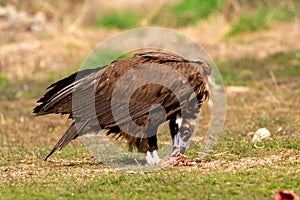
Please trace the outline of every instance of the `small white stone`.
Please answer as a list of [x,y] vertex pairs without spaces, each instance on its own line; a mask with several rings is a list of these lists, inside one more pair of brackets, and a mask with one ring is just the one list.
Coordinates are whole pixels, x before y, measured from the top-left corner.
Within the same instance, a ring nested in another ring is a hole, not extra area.
[[261,129],[258,129],[255,133],[253,137],[252,142],[261,142],[262,140],[267,138],[271,136],[271,135],[268,129],[264,128],[259,128]]

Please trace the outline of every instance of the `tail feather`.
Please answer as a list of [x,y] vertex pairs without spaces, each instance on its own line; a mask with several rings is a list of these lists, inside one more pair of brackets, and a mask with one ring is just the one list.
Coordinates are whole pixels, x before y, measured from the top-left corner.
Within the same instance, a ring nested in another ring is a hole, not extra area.
[[[78,72],[74,73],[67,77],[54,83],[48,87],[48,90],[44,96],[37,101],[42,104],[35,107],[33,111],[38,116],[52,113],[71,114],[72,112],[72,95],[75,89],[79,87],[85,87],[87,84],[88,86],[98,73],[101,75],[102,70],[99,67],[94,69],[88,69]],[[94,85],[89,85],[92,87]]]
[[44,160],[46,161],[54,152],[58,150],[59,151],[63,149],[65,147],[73,140],[78,137],[80,132],[84,129],[88,122],[87,120],[86,122],[82,122],[81,125],[79,121],[78,123],[73,122],[72,124],[62,137],[60,139],[51,151],[45,158]]
[[[61,97],[61,93],[67,90],[66,89],[66,88],[70,90],[70,85],[73,86],[77,76],[77,72],[73,74],[61,80],[60,80],[53,84],[48,87],[49,90],[47,92],[43,97],[38,100],[38,103],[42,103],[41,104],[35,107],[33,111],[34,114],[35,112],[37,116],[38,116],[54,112],[55,113],[57,109],[52,106],[52,108],[49,104],[53,105],[57,102],[53,101],[57,99],[56,97],[59,96]],[[65,108],[66,113],[69,109]],[[64,94],[67,96],[66,92]],[[68,93],[71,94],[71,93],[72,92]]]

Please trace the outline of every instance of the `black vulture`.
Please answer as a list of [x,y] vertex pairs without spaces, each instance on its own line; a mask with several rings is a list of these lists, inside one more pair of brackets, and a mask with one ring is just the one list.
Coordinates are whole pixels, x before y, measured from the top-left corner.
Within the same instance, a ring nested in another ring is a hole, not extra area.
[[135,54],[129,58],[118,59],[106,66],[93,69],[82,70],[54,83],[48,87],[48,91],[38,101],[39,105],[34,108],[34,112],[37,116],[51,114],[68,114],[73,123],[59,140],[50,153],[46,156],[45,160],[57,150],[61,150],[77,137],[88,132],[106,131],[107,135],[114,134],[127,140],[130,149],[136,148],[140,152],[144,153],[148,164],[158,164],[160,159],[157,153],[157,130],[159,125],[168,121],[173,144],[173,150],[169,157],[178,157],[185,152],[187,142],[191,136],[196,125],[195,121],[200,108],[204,100],[209,98],[208,77],[211,73],[211,67],[204,61],[192,61],[173,53],[162,51],[145,51]]

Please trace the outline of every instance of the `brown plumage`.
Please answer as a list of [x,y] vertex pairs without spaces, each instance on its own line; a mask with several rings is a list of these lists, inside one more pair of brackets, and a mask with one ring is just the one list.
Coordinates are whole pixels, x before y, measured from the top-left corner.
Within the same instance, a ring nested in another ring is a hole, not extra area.
[[[39,105],[35,107],[33,112],[38,116],[54,113],[59,114],[69,114],[69,116],[74,122],[58,142],[45,160],[54,152],[62,149],[78,136],[87,132],[97,132],[101,129],[107,131],[107,134],[116,134],[127,139],[131,149],[135,146],[141,152],[153,151],[157,149],[157,144],[156,133],[158,126],[167,120],[171,120],[169,124],[171,132],[172,138],[177,134],[179,126],[175,123],[177,115],[183,116],[183,124],[190,129],[192,129],[190,121],[196,118],[202,103],[203,99],[209,97],[209,92],[207,86],[207,77],[211,74],[211,69],[205,62],[199,61],[191,61],[175,54],[153,51],[147,52],[139,53],[130,58],[119,59],[102,68],[90,69],[77,72],[49,86],[46,94],[38,101]],[[139,86],[138,83],[144,80],[151,80],[153,78],[167,84],[159,84],[154,81],[150,83],[144,84]],[[131,86],[136,88],[131,95],[128,102],[122,97],[131,92],[130,91]],[[126,115],[124,108],[124,103],[128,103],[130,116]],[[114,118],[112,109],[118,114],[118,124]],[[191,92],[182,86],[187,83],[193,90]],[[173,70],[181,74],[181,78],[172,72]],[[136,70],[132,74],[130,70]],[[136,126],[133,127],[132,120]],[[141,70],[143,67],[146,71]]]

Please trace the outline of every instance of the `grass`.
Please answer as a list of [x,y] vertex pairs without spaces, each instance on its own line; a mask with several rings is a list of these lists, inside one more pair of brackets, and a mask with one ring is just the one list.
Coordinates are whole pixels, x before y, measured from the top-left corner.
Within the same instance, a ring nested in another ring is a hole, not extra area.
[[93,24],[96,27],[104,27],[109,29],[112,28],[127,29],[137,27],[139,24],[139,15],[133,12],[124,12],[126,11],[115,12],[111,11],[113,12],[108,12],[102,16],[98,17],[99,18],[95,20]]
[[97,51],[97,49],[83,61],[81,60],[77,62],[83,64],[80,66],[80,70],[87,69],[91,69],[108,65],[109,64],[113,61],[117,59],[125,58],[133,56],[129,53],[122,54],[124,53],[119,50],[99,49]]
[[52,83],[58,80],[71,74],[70,72],[65,72],[60,74],[54,73],[49,73],[46,77],[46,78],[42,80],[38,79],[30,79],[14,80],[10,80],[6,77],[5,76],[1,77],[0,75],[0,100],[7,100],[28,99],[41,97],[41,95],[45,92],[47,87]]
[[20,81],[8,82],[0,85],[0,91],[1,93],[0,100],[9,100],[22,99],[35,98],[39,96],[45,89],[47,85],[47,83],[50,83],[50,81],[46,83],[42,83],[38,81],[30,80],[24,80]]
[[172,15],[172,23],[177,27],[189,25],[193,25],[200,20],[205,19],[215,12],[221,9],[223,4],[222,5],[222,1],[219,0],[203,1],[184,0],[170,7],[170,11]]
[[217,0],[207,1],[182,0],[172,5],[163,6],[159,12],[150,19],[150,24],[155,25],[171,27],[178,27],[191,26],[195,25],[198,21],[207,19],[210,16],[223,9],[224,1]]
[[8,77],[3,74],[0,74],[0,86],[7,83],[9,81]]
[[[81,176],[68,176],[61,179],[61,184],[57,185],[48,178],[42,181],[44,186],[40,187],[31,187],[33,181],[26,181],[19,184],[6,190],[5,194],[11,194],[13,190],[17,191],[15,195],[11,195],[12,198],[21,196],[25,197],[29,194],[25,191],[31,191],[32,199],[41,198],[54,199],[58,197],[63,198],[77,199],[82,198],[88,199],[99,198],[113,199],[117,198],[122,199],[138,199],[142,196],[146,199],[168,199],[172,198],[185,199],[213,198],[230,199],[237,199],[246,196],[258,199],[269,198],[279,188],[287,189],[291,187],[299,187],[298,182],[287,179],[285,172],[278,170],[278,167],[286,167],[282,162],[277,166],[271,166],[251,168],[252,172],[242,171],[233,173],[229,172],[218,172],[213,175],[204,175],[198,171],[184,173],[180,176],[172,176],[172,172],[176,174],[174,169],[167,173],[158,173],[155,175],[133,175],[129,176],[121,173],[110,173],[88,180],[85,179]],[[258,182],[255,176],[263,177],[264,188],[257,187]],[[61,173],[51,172],[48,177],[53,177],[60,179]],[[271,171],[279,172],[275,182]],[[299,178],[299,174],[293,172],[289,175]],[[292,170],[295,167],[300,167],[297,164],[286,169]],[[248,177],[250,178],[237,180],[237,177]],[[191,184],[181,184],[183,181]],[[191,188],[198,188],[196,192]],[[270,173],[264,173],[267,169]],[[63,190],[67,186],[69,190]],[[288,182],[288,186],[283,184]]]
[[[241,7],[242,13],[233,13],[236,17],[226,37],[228,37],[247,32],[252,32],[270,28],[275,22],[283,22],[295,20],[297,13],[298,2],[291,0],[282,5],[282,1],[271,2],[267,0],[263,1],[256,1],[249,3],[250,2],[239,1],[238,4]],[[222,13],[226,8],[228,2],[219,0],[203,1],[183,0],[174,4],[163,6],[159,10],[159,12],[153,14],[153,15],[149,20],[149,25],[157,25],[171,27],[193,26],[199,21],[207,19],[208,17],[218,13]],[[143,19],[143,13],[139,13],[138,11],[114,11],[112,10],[97,17],[92,23],[95,27],[126,29],[137,27],[141,24],[140,19]]]
[[[300,128],[297,101],[298,97],[295,93],[299,79],[299,72],[296,68],[299,64],[299,52],[295,51],[270,55],[265,60],[259,60],[250,56],[235,60],[225,60],[217,62],[224,79],[225,85],[238,85],[242,83],[254,89],[254,92],[241,95],[227,94],[227,117],[223,133],[213,151],[194,167],[173,167],[150,173],[140,174],[132,174],[106,167],[102,162],[95,159],[79,142],[75,141],[60,153],[52,156],[47,163],[42,160],[65,130],[69,123],[65,116],[32,117],[31,111],[35,104],[36,97],[21,98],[4,99],[0,100],[0,122],[3,132],[0,137],[0,170],[1,174],[0,189],[0,199],[7,199],[96,199],[198,199],[272,199],[279,190],[293,190],[299,194],[300,188],[299,158],[300,140]],[[265,140],[258,144],[259,148],[255,147],[251,141],[252,136],[248,134],[262,127],[267,127],[271,133],[271,139]],[[197,160],[201,144],[195,141],[187,152],[187,157]],[[277,88],[274,88],[268,74],[271,69],[274,73],[278,82]],[[270,92],[278,99],[277,103],[270,99]],[[254,85],[267,85],[269,89],[259,88]],[[40,93],[38,97],[43,93],[37,88],[32,89]],[[45,84],[40,84],[41,89]],[[281,126],[282,130],[278,131]]]
[[[233,13],[237,17],[232,24],[230,30],[227,34],[226,37],[232,36],[247,32],[252,32],[264,29],[268,29],[277,22],[281,22],[292,21],[296,19],[298,2],[296,1],[289,1],[282,5],[281,1],[272,2],[265,0],[267,1],[256,1],[252,3],[241,1],[237,3],[241,7],[242,13]],[[218,13],[222,13],[227,7],[229,5],[227,1],[216,0],[206,1],[183,0],[174,4],[163,6],[159,9],[159,12],[154,13],[148,21],[149,25],[155,25],[171,27],[193,26],[199,21],[207,19],[208,17]],[[99,16],[93,20],[92,25],[96,27],[127,29],[138,27],[141,23],[140,19],[143,19],[143,13],[139,13],[138,11],[114,11],[112,10]]]
[[236,35],[240,33],[247,32],[251,32],[256,31],[261,29],[265,29],[269,28],[269,25],[266,20],[267,12],[266,10],[260,10],[255,13],[247,16],[243,16],[239,17],[237,21],[232,25],[231,29],[228,34],[228,36],[231,36]]
[[[290,163],[283,160],[272,163],[268,162],[260,164],[254,162],[236,170],[230,169],[230,162],[228,167],[213,168],[204,170],[200,168],[207,166],[206,163],[199,164],[199,168],[191,170],[172,168],[148,174],[129,174],[124,172],[108,171],[103,170],[103,164],[90,161],[79,164],[78,163],[62,165],[62,160],[59,160],[55,163],[39,163],[27,164],[30,166],[35,166],[35,170],[31,169],[21,168],[23,164],[22,161],[17,168],[12,168],[6,167],[4,170],[4,177],[15,172],[17,175],[8,181],[0,182],[0,197],[10,198],[35,199],[45,198],[50,199],[55,199],[59,198],[66,199],[92,199],[96,198],[113,199],[138,199],[142,198],[147,199],[197,199],[201,198],[206,199],[270,199],[279,189],[300,189],[298,169],[300,164],[296,162]],[[21,173],[24,172],[21,177],[17,172]]]
[[[202,1],[184,0],[173,5],[163,7],[161,11],[155,14],[150,20],[150,24],[153,25],[169,26],[178,27],[190,25],[194,25],[200,20],[206,19],[208,17],[212,14],[221,9],[223,4],[221,0]],[[126,29],[138,27],[140,24],[140,20],[144,16],[136,11],[111,11],[97,17],[92,23],[93,26],[98,27],[111,28]]]
[[255,11],[251,11],[250,13],[245,15],[239,16],[238,17],[232,25],[230,30],[227,34],[227,37],[247,32],[252,32],[264,29],[269,29],[272,24],[276,22],[290,21],[294,20],[296,16],[295,12],[291,9],[283,7],[269,6],[268,7],[264,7],[259,9]]
[[[250,55],[236,59],[220,60],[216,61],[226,86],[245,86],[250,88],[250,92],[239,93],[227,92],[226,121],[223,132],[216,145],[210,154],[200,161],[198,157],[202,142],[195,140],[186,153],[189,158],[197,161],[197,165],[193,167],[172,167],[149,173],[132,174],[114,169],[107,166],[90,154],[78,140],[74,141],[59,154],[53,155],[47,162],[42,161],[59,138],[66,130],[70,123],[66,116],[51,115],[44,117],[33,117],[32,109],[36,104],[36,100],[42,95],[49,84],[71,73],[66,71],[60,74],[49,74],[47,78],[43,80],[28,79],[24,80],[12,80],[0,73],[0,124],[1,128],[0,141],[0,199],[161,199],[273,199],[275,194],[280,190],[293,190],[300,195],[299,173],[300,161],[300,119],[299,114],[300,78],[300,54],[298,50],[272,54],[263,59],[259,59]],[[281,21],[288,21],[295,17],[293,12],[289,9],[274,7],[270,7],[266,4],[256,11],[237,19],[237,30],[233,35],[254,30],[271,27],[275,23]],[[192,25],[218,11],[223,6],[217,0],[211,1],[195,1],[185,0],[169,9],[171,18],[166,19],[174,19],[174,26]],[[107,16],[96,22],[95,26],[125,29],[137,26],[139,15],[125,12],[112,16]],[[112,59],[119,57],[120,53],[108,50],[100,53],[103,57],[97,55],[85,63],[84,67],[89,68],[105,65]],[[251,133],[262,127],[269,129],[271,133],[271,137],[254,146]],[[202,119],[200,129],[207,129],[206,119]],[[158,18],[163,20],[162,15]]]
[[299,76],[300,74],[299,63],[300,65],[299,51],[289,51],[291,52],[278,53],[269,55],[265,60],[250,57],[252,56],[247,56],[243,58],[234,60],[229,60],[223,61],[221,60],[217,62],[217,66],[218,66],[222,75],[223,79],[225,85],[237,85],[248,86],[256,88],[264,88],[268,89],[270,85],[268,79],[271,80],[271,76],[270,73],[274,73],[275,77],[280,78],[287,79],[293,77]]

